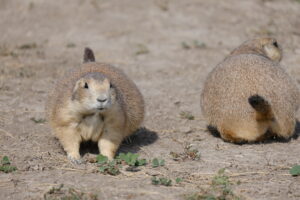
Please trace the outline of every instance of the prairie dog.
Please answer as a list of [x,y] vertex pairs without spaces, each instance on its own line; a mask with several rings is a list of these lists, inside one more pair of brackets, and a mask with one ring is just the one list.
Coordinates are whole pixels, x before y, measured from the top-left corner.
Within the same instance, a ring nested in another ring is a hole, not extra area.
[[144,101],[142,96],[135,84],[120,70],[110,65],[95,62],[94,54],[91,49],[86,48],[84,54],[84,61],[83,65],[68,72],[58,81],[49,97],[47,104],[47,110],[48,120],[56,136],[59,140],[67,154],[68,158],[73,162],[80,163],[80,157],[79,148],[82,141],[91,140],[98,143],[98,146],[101,153],[110,159],[114,158],[116,152],[124,138],[130,135],[140,127],[144,117]]
[[295,114],[299,106],[300,95],[296,84],[278,63],[283,55],[277,41],[273,38],[261,38],[252,40],[246,42],[236,49],[222,62],[215,67],[209,74],[205,82],[201,97],[201,106],[203,114],[207,121],[209,126],[216,128],[224,140],[235,143],[259,141],[264,139],[267,131],[273,135],[285,138],[289,138],[294,133],[296,121]]

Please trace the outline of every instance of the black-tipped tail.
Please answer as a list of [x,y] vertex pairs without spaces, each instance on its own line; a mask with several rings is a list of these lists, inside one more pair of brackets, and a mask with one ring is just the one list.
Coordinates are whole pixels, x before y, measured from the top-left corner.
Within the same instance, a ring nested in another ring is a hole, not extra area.
[[249,104],[259,113],[259,120],[269,120],[273,118],[273,115],[272,111],[271,106],[268,101],[264,99],[264,98],[258,95],[252,95],[254,96],[250,96],[248,99]]
[[258,95],[254,95],[248,98],[248,100],[249,104],[258,112],[264,113],[269,112],[270,108],[270,104],[262,97]]
[[84,63],[89,62],[95,62],[95,57],[93,52],[90,48],[86,47],[84,51],[84,57],[83,61]]

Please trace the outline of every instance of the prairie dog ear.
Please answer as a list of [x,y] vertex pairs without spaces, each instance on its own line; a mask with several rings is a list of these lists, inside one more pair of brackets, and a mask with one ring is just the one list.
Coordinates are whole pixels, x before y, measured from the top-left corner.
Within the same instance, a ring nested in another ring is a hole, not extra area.
[[84,54],[83,63],[91,62],[95,62],[95,59],[94,54],[92,50],[90,48],[86,47],[84,51]]
[[263,47],[266,54],[268,58],[274,61],[279,62],[281,61],[282,55],[282,51],[280,47],[279,47],[277,42],[275,40],[275,42],[264,45],[264,47]]

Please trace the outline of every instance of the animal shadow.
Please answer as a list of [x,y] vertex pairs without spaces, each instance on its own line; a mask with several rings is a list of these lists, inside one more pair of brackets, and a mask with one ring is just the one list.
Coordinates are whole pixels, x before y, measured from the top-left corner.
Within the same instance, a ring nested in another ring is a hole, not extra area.
[[[155,132],[148,129],[144,127],[138,129],[134,134],[124,139],[124,140],[120,146],[119,151],[118,149],[117,155],[122,152],[125,153],[127,152],[136,153],[141,149],[141,147],[149,145],[155,142],[158,138],[158,134]],[[87,142],[82,142],[80,146],[80,152],[81,156],[83,156],[87,153],[96,154],[100,154],[97,143],[90,141]]]
[[[298,138],[300,134],[300,123],[297,119],[296,121],[295,130],[292,136],[288,139],[287,139],[280,137],[275,136],[270,132],[268,131],[265,136],[265,140],[256,142],[248,142],[234,143],[238,145],[249,144],[259,144],[263,143],[265,144],[277,142],[283,143],[287,143],[288,142],[292,139],[298,139]],[[210,126],[207,126],[208,131],[211,133],[214,137],[221,138],[220,133],[216,127],[212,126],[208,125]]]
[[158,134],[155,132],[148,129],[144,127],[138,129],[134,134],[126,138],[125,139],[119,149],[118,153],[128,153],[126,152],[136,153],[144,146],[146,146],[154,143],[158,138]]
[[292,137],[294,139],[298,139],[298,138],[300,135],[300,123],[297,119],[296,121],[296,124],[294,134]]

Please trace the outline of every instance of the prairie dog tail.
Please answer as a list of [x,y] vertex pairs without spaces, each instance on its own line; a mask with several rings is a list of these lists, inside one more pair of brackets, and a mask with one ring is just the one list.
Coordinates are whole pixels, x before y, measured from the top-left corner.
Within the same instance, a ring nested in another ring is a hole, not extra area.
[[256,120],[259,121],[273,120],[274,119],[274,115],[271,106],[267,100],[266,100],[262,97],[258,95],[252,95],[254,96],[250,96],[248,99],[249,104],[252,106],[257,113]]

